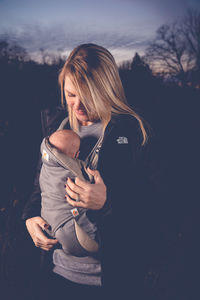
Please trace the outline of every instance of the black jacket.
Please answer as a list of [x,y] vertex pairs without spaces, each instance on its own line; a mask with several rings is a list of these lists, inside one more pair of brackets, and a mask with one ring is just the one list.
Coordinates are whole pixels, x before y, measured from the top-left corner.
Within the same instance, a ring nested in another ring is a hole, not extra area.
[[[150,205],[151,201],[149,192],[150,182],[149,183],[148,156],[149,151],[148,144],[142,147],[142,133],[138,121],[131,116],[122,115],[113,116],[106,129],[102,146],[99,154],[98,169],[107,187],[107,200],[104,206],[101,210],[92,212],[99,220],[102,244],[102,253],[103,283],[112,290],[116,290],[116,287],[121,287],[122,291],[130,289],[136,290],[142,281],[146,254],[146,248],[148,241],[147,237],[150,231],[148,221],[149,223]],[[24,209],[23,220],[40,215],[41,205],[41,199],[39,183],[39,176],[41,165],[40,159],[34,183],[33,191]],[[57,109],[56,113],[48,110],[42,113],[42,124],[44,136],[49,135],[56,130],[66,113],[61,109]]]

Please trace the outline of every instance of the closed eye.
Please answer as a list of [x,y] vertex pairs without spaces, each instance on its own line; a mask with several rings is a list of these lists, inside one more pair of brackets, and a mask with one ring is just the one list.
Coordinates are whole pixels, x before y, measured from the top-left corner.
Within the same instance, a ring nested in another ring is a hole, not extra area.
[[66,89],[65,88],[65,93],[66,93],[68,97],[75,97],[76,95],[72,93]]
[[75,95],[71,93],[68,93],[68,97],[75,97]]

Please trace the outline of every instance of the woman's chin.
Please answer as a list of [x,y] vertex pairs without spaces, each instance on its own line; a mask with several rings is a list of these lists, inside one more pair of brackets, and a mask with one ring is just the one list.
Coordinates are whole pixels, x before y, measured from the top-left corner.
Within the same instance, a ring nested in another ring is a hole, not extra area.
[[81,113],[75,112],[75,114],[77,119],[80,123],[80,124],[84,125],[88,125],[92,124],[95,120],[96,121],[95,117],[94,119],[87,117],[89,116],[85,113]]
[[88,125],[90,122],[91,124],[91,122],[88,117],[87,115],[83,114],[84,115],[78,114],[76,114],[76,117],[80,124],[83,125]]
[[82,121],[89,121],[89,119],[87,115],[85,114],[76,114],[76,118],[81,122]]

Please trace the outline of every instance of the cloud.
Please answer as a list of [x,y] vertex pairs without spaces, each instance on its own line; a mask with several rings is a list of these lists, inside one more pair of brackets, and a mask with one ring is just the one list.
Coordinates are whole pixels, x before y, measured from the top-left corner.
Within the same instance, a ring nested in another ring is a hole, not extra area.
[[121,2],[127,2],[132,3],[133,7],[137,8],[144,12],[145,10],[149,12],[153,12],[157,15],[160,14],[160,17],[166,20],[175,20],[173,19],[179,17],[183,16],[188,8],[199,8],[200,10],[200,1],[198,0],[150,0],[152,1],[146,0],[121,0]]
[[125,60],[131,59],[136,51],[141,53],[147,45],[148,38],[142,37],[133,33],[124,34],[111,31],[107,32],[93,31],[86,31],[82,32],[79,28],[63,28],[63,26],[45,27],[47,28],[34,25],[20,25],[13,30],[7,31],[7,35],[8,35],[10,39],[16,42],[21,46],[25,48],[32,57],[37,57],[37,52],[40,52],[40,48],[49,53],[55,53],[68,54],[73,48],[79,44],[91,42],[94,43],[99,44],[109,49],[113,54],[118,62]]

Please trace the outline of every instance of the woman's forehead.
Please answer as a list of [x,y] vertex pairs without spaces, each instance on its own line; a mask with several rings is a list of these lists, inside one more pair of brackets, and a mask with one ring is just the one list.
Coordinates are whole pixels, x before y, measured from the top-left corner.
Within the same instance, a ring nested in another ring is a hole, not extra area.
[[66,89],[71,92],[76,91],[76,89],[72,81],[69,76],[66,75],[65,77],[64,84],[65,89]]

